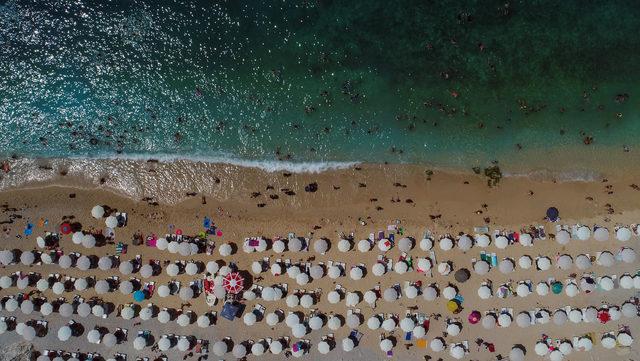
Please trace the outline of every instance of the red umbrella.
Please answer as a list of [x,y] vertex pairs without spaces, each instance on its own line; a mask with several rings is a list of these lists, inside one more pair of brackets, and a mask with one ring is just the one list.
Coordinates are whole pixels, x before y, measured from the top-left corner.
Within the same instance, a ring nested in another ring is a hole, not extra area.
[[471,312],[468,317],[468,321],[472,324],[476,324],[480,321],[481,317],[481,315],[479,311],[475,310]]
[[606,323],[611,320],[611,317],[608,311],[604,310],[600,310],[602,311],[599,311],[597,316],[601,323],[605,324]]
[[233,272],[224,276],[222,284],[224,289],[229,293],[236,294],[240,292],[243,288],[244,280],[238,272]]
[[60,231],[61,233],[66,235],[71,233],[72,232],[72,228],[70,224],[66,222],[60,225]]

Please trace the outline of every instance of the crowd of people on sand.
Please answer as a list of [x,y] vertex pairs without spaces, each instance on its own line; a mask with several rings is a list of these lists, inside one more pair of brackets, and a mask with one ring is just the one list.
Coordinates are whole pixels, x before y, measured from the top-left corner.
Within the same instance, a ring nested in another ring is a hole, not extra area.
[[[418,243],[396,224],[360,240],[344,235],[334,244],[340,253],[378,253],[373,263],[355,262],[351,264],[328,257],[333,245],[328,238],[310,239],[292,234],[277,238],[250,237],[239,243],[214,241],[223,234],[210,220],[205,220],[203,233],[193,236],[183,235],[180,229],[164,237],[136,235],[132,246],[151,247],[169,254],[194,258],[171,261],[144,257],[144,251],[126,260],[129,244],[117,243],[115,254],[101,255],[62,252],[62,243],[70,242],[90,250],[105,247],[108,240],[114,240],[117,229],[127,225],[127,215],[98,205],[90,212],[95,219],[104,219],[106,228],[99,232],[87,232],[63,221],[58,234],[50,232],[36,237],[34,250],[8,249],[0,251],[3,274],[0,278],[0,288],[12,292],[0,299],[0,333],[14,332],[31,342],[49,334],[49,318],[58,317],[68,321],[55,331],[60,342],[86,337],[86,343],[116,351],[119,345],[131,342],[135,350],[161,352],[159,359],[168,359],[166,354],[185,351],[184,359],[196,355],[203,358],[210,352],[219,357],[229,354],[236,358],[267,353],[301,357],[314,350],[324,355],[338,347],[349,353],[363,342],[366,330],[379,332],[379,350],[391,358],[400,342],[437,353],[447,350],[452,358],[461,359],[481,350],[496,352],[494,342],[476,339],[476,350],[458,337],[464,328],[480,326],[485,329],[510,327],[513,321],[519,328],[583,323],[603,324],[637,317],[640,303],[631,290],[640,289],[640,272],[604,273],[600,270],[636,262],[636,254],[629,241],[639,236],[640,229],[636,224],[615,226],[613,239],[622,244],[611,251],[610,230],[603,226],[556,225],[553,235],[543,225],[528,226],[516,231],[478,228],[474,236],[464,233],[436,236],[427,230]],[[576,350],[589,351],[597,342],[605,349],[630,347],[633,342],[632,329],[623,323],[601,334],[592,333],[554,337],[544,334],[532,345],[515,344],[509,351],[510,360],[523,360],[529,351],[556,361]],[[190,334],[157,334],[146,326],[151,318],[165,324],[175,323],[178,330],[194,325],[200,328],[212,327],[222,319],[234,322],[237,317],[247,328],[263,322],[280,333],[277,337],[234,340],[230,337],[210,341]],[[577,294],[629,292],[629,298],[622,303],[576,307],[569,304],[553,309],[542,306],[515,311],[505,300],[505,307],[495,308],[496,298],[566,296],[568,301]],[[602,243],[604,249],[594,254],[523,255],[518,258],[498,257],[496,252],[519,245],[525,250],[550,241],[563,246],[574,240],[583,242],[591,239]],[[495,267],[498,271],[496,277],[505,277],[518,269],[534,270],[544,278],[536,281],[504,279],[495,283],[491,278],[478,281],[477,295],[480,300],[494,299],[485,311],[464,303],[474,295],[462,295],[459,286],[475,275],[487,277]],[[104,358],[97,353],[68,352],[57,350],[42,350],[38,360],[49,360],[57,358],[95,360]],[[46,266],[68,271],[98,270],[111,274],[106,278],[80,277],[58,273],[42,274],[36,270]],[[98,323],[115,316],[142,328],[132,338],[125,327],[110,329]],[[440,299],[446,304],[447,315],[421,313],[419,301],[432,302]],[[392,304],[403,298],[416,303],[402,312],[376,312],[380,302]],[[270,255],[255,259],[245,270],[229,259],[239,252]],[[468,264],[459,266],[445,257],[449,252],[460,252],[469,257]],[[325,290],[310,285],[325,277],[337,282],[333,290]],[[159,306],[165,297],[178,297],[183,304],[179,309]],[[571,271],[575,269],[583,274],[571,274],[563,280],[544,274],[554,270]],[[189,308],[196,298],[210,306],[209,311],[199,314]],[[131,302],[116,304],[106,299],[115,292],[132,297]],[[372,276],[380,280],[371,290],[358,287],[358,281]],[[325,303],[345,306],[345,313],[324,312],[319,308]],[[441,323],[444,336],[428,337],[427,333]],[[86,330],[81,319],[95,318],[98,325]],[[221,258],[205,262],[196,258],[200,255],[214,256],[216,251]],[[321,333],[320,341],[313,345],[308,335],[313,332]],[[453,277],[440,285],[432,278],[436,275]],[[127,360],[127,354],[116,352],[109,360]],[[344,328],[348,330],[347,337],[337,338],[334,333]],[[403,280],[387,283],[393,273]],[[20,315],[41,317],[18,321]],[[85,291],[97,294],[88,299],[83,298]],[[171,279],[167,282],[157,282],[164,274]],[[474,248],[479,250],[476,258],[470,255]],[[29,273],[18,269],[31,266]],[[597,274],[588,270],[599,266]]]

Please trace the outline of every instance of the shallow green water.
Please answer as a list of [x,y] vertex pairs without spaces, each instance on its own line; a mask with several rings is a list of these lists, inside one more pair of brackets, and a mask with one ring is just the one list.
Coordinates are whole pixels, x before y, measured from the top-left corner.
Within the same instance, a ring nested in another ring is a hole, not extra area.
[[[0,10],[0,153],[34,157],[51,156],[179,157],[218,160],[246,160],[306,162],[382,161],[427,163],[466,168],[512,158],[514,151],[579,146],[587,136],[594,138],[590,146],[608,150],[639,145],[638,89],[640,82],[640,3],[603,1],[509,1],[430,1],[56,1],[38,1],[3,1]],[[625,102],[615,100],[619,94],[629,94]]]

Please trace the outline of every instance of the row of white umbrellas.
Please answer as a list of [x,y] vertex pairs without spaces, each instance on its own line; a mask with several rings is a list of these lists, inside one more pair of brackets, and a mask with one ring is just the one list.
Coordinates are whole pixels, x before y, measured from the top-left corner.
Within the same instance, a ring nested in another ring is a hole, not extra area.
[[[558,346],[551,349],[547,343],[542,340],[538,341],[535,345],[534,350],[537,355],[543,357],[548,356],[551,361],[558,361],[563,360],[565,356],[572,354],[573,350],[582,351],[591,351],[594,343],[590,336],[581,336],[575,345],[570,340],[566,339],[562,340]],[[621,330],[617,333],[609,332],[602,335],[600,339],[601,346],[606,349],[612,349],[617,346],[626,347],[630,347],[633,343],[634,339],[628,331]]]

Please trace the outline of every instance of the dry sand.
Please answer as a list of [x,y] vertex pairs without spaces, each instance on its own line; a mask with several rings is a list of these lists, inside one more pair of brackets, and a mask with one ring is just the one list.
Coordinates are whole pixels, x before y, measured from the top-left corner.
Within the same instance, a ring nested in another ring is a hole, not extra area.
[[[95,204],[103,204],[129,214],[129,226],[117,230],[116,240],[130,244],[125,260],[140,254],[146,259],[176,260],[185,258],[147,247],[130,245],[133,232],[165,234],[170,223],[190,235],[201,231],[202,217],[211,216],[224,233],[215,243],[233,242],[239,245],[246,236],[286,236],[290,232],[313,238],[326,237],[332,241],[332,249],[324,256],[313,253],[289,255],[292,260],[315,256],[315,262],[331,260],[345,262],[348,266],[359,263],[373,264],[380,251],[340,253],[336,248],[340,233],[354,233],[356,241],[398,222],[407,235],[420,239],[426,227],[437,234],[465,232],[473,234],[473,227],[486,225],[493,229],[519,229],[525,225],[546,224],[543,219],[547,206],[557,206],[561,213],[561,223],[599,224],[613,229],[616,224],[640,223],[640,192],[631,186],[636,178],[633,174],[595,182],[542,182],[521,178],[503,178],[498,187],[489,188],[483,176],[437,172],[429,177],[423,167],[364,165],[360,168],[322,173],[285,175],[235,167],[226,171],[234,181],[222,178],[214,195],[205,195],[207,204],[202,204],[202,193],[171,206],[120,197],[106,189],[82,189],[54,186],[0,192],[0,203],[5,205],[0,220],[7,221],[12,213],[22,216],[2,225],[7,230],[0,238],[0,248],[34,249],[36,236],[56,229],[63,216],[74,215],[85,229],[102,228],[105,222],[91,218],[90,211]],[[523,329],[516,326],[488,331],[465,321],[469,311],[511,307],[516,312],[542,306],[552,309],[566,305],[581,307],[603,303],[620,304],[637,292],[619,289],[570,298],[565,295],[556,296],[479,300],[476,291],[481,281],[488,277],[497,285],[500,281],[530,279],[535,282],[552,277],[562,280],[579,270],[562,271],[555,268],[546,272],[517,270],[508,276],[493,270],[485,278],[473,274],[467,283],[458,285],[464,298],[463,332],[455,337],[446,337],[448,342],[469,341],[471,353],[466,359],[493,360],[499,354],[507,356],[512,345],[523,344],[527,349],[527,359],[539,358],[532,352],[535,341],[544,333],[553,337],[570,337],[587,333],[617,330],[619,324],[629,325],[633,331],[640,330],[638,319],[624,319],[604,325],[590,323],[535,326]],[[129,342],[118,346],[118,351],[127,353],[130,360],[138,356],[156,357],[159,352],[136,352],[131,345],[138,329],[150,329],[157,339],[164,333],[191,334],[213,341],[229,335],[236,341],[291,335],[284,322],[271,330],[263,321],[252,327],[245,327],[241,319],[233,323],[223,319],[210,328],[202,329],[194,325],[182,329],[174,323],[163,325],[153,318],[139,326],[113,316],[105,320],[90,316],[85,319],[75,318],[89,330],[95,325],[129,328]],[[499,256],[542,255],[553,256],[560,252],[573,255],[604,250],[617,251],[623,244],[612,237],[608,242],[574,241],[563,247],[550,240],[536,243],[533,248],[512,246],[500,252],[493,245],[488,248]],[[432,320],[426,339],[442,336],[445,317],[450,316],[443,298],[428,303],[419,297],[413,301],[403,298],[393,303],[380,301],[374,311],[364,301],[359,305],[366,319],[376,312],[404,314],[409,306],[418,306],[418,312],[443,314],[439,321]],[[339,346],[325,357],[334,360],[381,360],[387,358],[378,348],[379,331],[370,331],[364,323],[359,330],[365,334],[360,347],[350,353],[341,352],[339,341],[350,332],[346,326],[334,333]],[[437,282],[441,287],[454,280],[452,275],[427,277],[411,272],[401,276],[393,273],[379,279],[369,272],[363,280],[356,282],[347,277],[336,280],[347,289],[365,292],[379,283],[384,287],[405,281]],[[36,343],[36,348],[96,351],[106,357],[114,353],[101,345],[88,345],[85,335],[64,343],[57,341],[56,330],[67,321],[54,314],[48,317],[50,333]],[[565,359],[639,359],[637,342],[629,349],[604,350],[597,341],[592,353],[576,352]],[[394,358],[400,360],[451,359],[447,352],[435,353],[415,346],[405,350],[402,332],[398,328],[394,334],[398,340]],[[93,270],[84,273],[76,269],[62,270],[56,265],[27,267],[14,265],[1,269],[2,274],[19,270],[40,272],[44,275],[55,272],[76,276],[94,274],[103,279],[110,273]],[[347,313],[344,304],[329,305],[326,295],[337,283],[327,277],[306,285],[307,290],[322,288],[323,296],[316,308],[324,312]],[[446,252],[434,248],[438,261],[451,260],[456,268],[471,267],[471,258],[478,258],[480,249],[473,248],[465,254],[456,249]],[[241,251],[223,260],[236,262],[241,269],[250,269],[251,262],[266,256],[287,258],[270,251],[248,255]],[[113,245],[88,250],[73,244],[66,235],[60,243],[64,251],[102,255],[114,253]],[[637,271],[638,264],[617,264],[611,269],[594,265],[590,270],[599,275]],[[308,360],[321,358],[315,347],[321,336],[331,332],[327,327],[306,335],[313,345]],[[48,226],[34,228],[34,236],[17,238],[29,220],[36,225],[41,217],[48,220]],[[287,281],[290,289],[301,288],[286,276],[274,277],[267,271],[262,286]],[[496,344],[496,353],[476,349],[474,341],[479,337]],[[156,298],[150,301],[162,307],[181,307],[179,298]],[[116,304],[130,302],[131,298],[116,292],[101,297]],[[199,315],[209,309],[202,296],[192,301],[192,309]],[[284,300],[276,303],[258,300],[269,312],[277,308],[287,309]],[[6,345],[22,338],[13,332],[3,334],[0,343]],[[213,256],[199,255],[192,258],[204,261],[221,258],[216,251]],[[170,360],[180,360],[184,353],[176,351],[167,352]],[[318,184],[317,192],[305,192],[305,185],[314,182]],[[160,285],[170,279],[164,272],[154,279]],[[27,316],[14,312],[19,322],[41,316]],[[0,291],[0,296],[18,293],[16,288]],[[638,237],[625,244],[638,250]],[[387,255],[397,261],[399,250],[392,249]],[[184,274],[176,277],[184,283],[194,278]],[[82,293],[86,300],[96,294],[91,289]],[[410,253],[415,258],[425,253],[416,248]],[[54,300],[54,294],[48,289],[43,295]],[[279,359],[283,356],[266,355],[262,359]],[[285,195],[284,188],[294,191],[296,195]],[[192,189],[179,189],[177,193],[184,194]],[[552,224],[547,224],[547,232],[553,233]],[[257,302],[246,302],[249,310]]]

